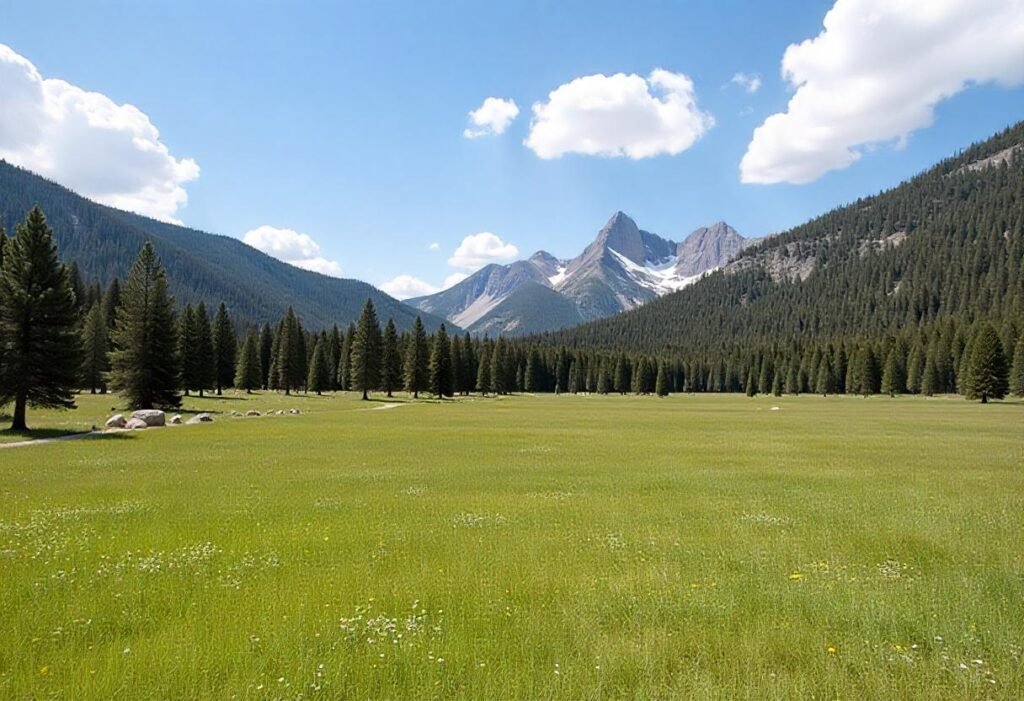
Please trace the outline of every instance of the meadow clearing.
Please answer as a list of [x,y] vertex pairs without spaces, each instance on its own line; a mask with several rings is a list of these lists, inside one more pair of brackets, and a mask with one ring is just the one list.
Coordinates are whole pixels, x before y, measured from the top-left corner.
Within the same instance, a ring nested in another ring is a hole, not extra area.
[[[668,397],[529,396],[437,402],[360,402],[356,396],[232,395],[230,399],[185,399],[186,408],[220,412],[215,423],[0,450],[0,698],[131,699],[1012,699],[1024,697],[1024,408],[1014,401],[985,406],[955,398],[673,396]],[[74,413],[30,412],[29,421],[55,434],[103,423],[114,398],[83,396]],[[302,415],[231,419],[230,410],[294,408]]]

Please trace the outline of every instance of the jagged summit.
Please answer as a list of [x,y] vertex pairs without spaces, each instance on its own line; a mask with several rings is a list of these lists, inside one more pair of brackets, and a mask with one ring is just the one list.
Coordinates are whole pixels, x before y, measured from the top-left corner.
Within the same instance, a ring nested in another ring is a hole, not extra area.
[[[556,329],[563,326],[604,317],[634,308],[659,296],[686,287],[704,273],[725,264],[745,246],[748,241],[723,221],[696,230],[679,243],[642,229],[621,209],[613,214],[588,246],[575,258],[563,260],[541,249],[525,260],[503,266],[489,265],[453,287],[436,294],[406,301],[418,308],[447,318],[474,332],[522,334]],[[550,289],[552,293],[543,295],[537,287]]]

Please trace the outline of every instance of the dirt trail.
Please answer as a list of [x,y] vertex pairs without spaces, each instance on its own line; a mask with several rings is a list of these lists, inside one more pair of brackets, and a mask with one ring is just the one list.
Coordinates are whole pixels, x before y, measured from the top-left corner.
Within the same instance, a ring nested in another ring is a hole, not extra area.
[[0,443],[0,449],[13,448],[48,444],[60,441],[75,440],[100,435],[102,435],[102,431],[87,432],[49,438],[45,438],[7,443]]

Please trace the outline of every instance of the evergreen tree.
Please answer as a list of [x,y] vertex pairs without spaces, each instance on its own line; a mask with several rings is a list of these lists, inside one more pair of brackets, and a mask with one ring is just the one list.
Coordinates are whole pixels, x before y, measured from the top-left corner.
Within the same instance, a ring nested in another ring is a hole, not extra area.
[[462,387],[464,381],[462,374],[464,368],[463,363],[463,351],[461,337],[457,334],[452,334],[450,341],[450,353],[451,367],[452,387],[453,393],[457,394],[461,393]]
[[901,354],[898,346],[894,345],[890,350],[887,356],[881,382],[881,392],[893,396],[904,393],[906,386],[906,381],[900,357]]
[[305,379],[305,354],[302,329],[293,309],[289,306],[283,319],[278,334],[278,346],[274,364],[276,371],[278,388],[284,389],[286,395],[290,395],[292,390],[301,387]]
[[111,387],[123,395],[131,408],[146,409],[157,407],[172,408],[181,405],[178,390],[178,364],[173,306],[173,300],[168,296],[165,272],[151,244],[147,242],[143,247],[125,282],[121,305],[117,310],[115,328],[112,335],[114,350],[111,359]]
[[577,370],[577,363],[575,359],[569,363],[569,371],[568,392],[572,394],[578,393],[579,389],[577,382],[578,375]]
[[245,390],[248,395],[254,389],[261,387],[263,382],[259,348],[260,340],[255,331],[250,331],[246,336],[239,354],[234,381],[234,386]]
[[792,395],[797,395],[800,391],[797,366],[791,363],[787,373],[785,392]]
[[751,368],[748,373],[745,385],[745,392],[748,397],[754,397],[757,393],[757,386],[753,368]]
[[339,384],[338,373],[343,343],[341,334],[337,324],[334,324],[328,337],[328,359],[330,364],[332,380],[331,381],[331,389],[336,390],[341,389]]
[[992,323],[984,322],[977,331],[968,347],[967,366],[965,382],[965,394],[968,399],[980,399],[982,403],[987,403],[989,399],[1002,399],[1007,393],[1009,372],[1001,341]]
[[833,369],[827,353],[823,353],[820,358],[816,374],[815,392],[826,396],[834,391]]
[[449,339],[444,324],[441,324],[435,336],[433,348],[431,354],[429,366],[429,380],[430,390],[437,398],[449,397],[453,395],[452,384],[452,369],[451,348]]
[[418,315],[414,322],[412,333],[405,358],[404,375],[404,380],[406,391],[412,393],[414,398],[418,398],[419,392],[425,390],[428,386],[428,345],[426,333],[421,320]]
[[195,355],[196,385],[200,397],[204,396],[204,390],[213,386],[216,367],[214,354],[213,335],[209,316],[204,302],[200,301],[196,308],[194,317],[195,327],[194,351]]
[[402,363],[397,332],[393,319],[389,318],[384,331],[382,340],[381,363],[381,388],[390,399],[393,395],[393,391],[401,387],[402,379]]
[[1016,345],[1013,360],[1009,384],[1011,393],[1018,397],[1024,397],[1024,336],[1021,336]]
[[261,329],[259,339],[259,349],[260,373],[261,381],[260,385],[264,390],[270,389],[271,377],[271,368],[275,354],[275,336],[269,323],[265,322]]
[[328,342],[323,335],[318,335],[314,345],[312,358],[309,367],[306,385],[307,389],[321,395],[323,391],[328,391],[331,386],[331,378],[333,374],[330,362],[328,347]]
[[476,382],[476,386],[482,395],[486,395],[491,389],[492,384],[491,367],[491,354],[492,350],[489,342],[485,339],[480,351],[478,358],[478,366]]
[[195,311],[189,303],[184,309],[178,319],[177,328],[177,342],[181,387],[187,397],[191,389],[198,390],[201,380],[200,360],[198,356],[197,333]]
[[215,363],[215,384],[217,395],[222,395],[222,388],[231,387],[234,381],[237,349],[237,338],[225,305],[222,301],[219,307],[213,323],[213,344]]
[[108,330],[112,331],[115,325],[115,314],[120,305],[121,299],[121,287],[119,279],[115,276],[111,281],[106,290],[103,297],[103,313],[108,325]]
[[614,389],[621,394],[626,394],[630,387],[629,366],[624,353],[619,355],[616,361],[614,380]]
[[490,386],[494,394],[504,395],[508,393],[511,389],[507,376],[506,342],[500,336],[494,344],[491,354],[490,362]]
[[352,389],[351,376],[351,362],[352,348],[356,332],[355,324],[350,323],[342,342],[341,353],[337,370],[338,386],[340,390],[345,391]]
[[666,364],[663,360],[659,360],[657,364],[657,374],[655,386],[655,394],[659,397],[664,397],[669,394],[668,381],[666,373]]
[[367,400],[369,391],[378,389],[380,381],[381,345],[381,332],[379,322],[371,300],[367,299],[360,316],[351,347],[351,389],[362,392],[362,399]]
[[81,363],[81,349],[76,330],[78,319],[75,300],[67,269],[60,264],[52,232],[40,208],[34,206],[23,223],[18,224],[11,240],[3,243],[3,262],[0,268],[0,406],[15,401],[11,430],[27,430],[26,413],[28,405],[44,408],[74,408],[73,393]]
[[925,351],[922,344],[919,342],[914,344],[910,352],[907,365],[907,391],[912,394],[917,394],[921,392],[922,377],[924,372],[925,358]]
[[462,344],[462,360],[463,366],[462,370],[463,384],[461,391],[463,395],[468,395],[473,391],[476,386],[477,370],[477,362],[476,353],[469,333],[467,332],[464,336]]
[[927,352],[921,380],[921,393],[927,396],[932,396],[937,393],[944,391],[940,378],[936,362],[936,350],[933,345]]
[[783,392],[783,385],[781,373],[777,372],[774,374],[771,391],[774,396],[778,397],[782,396]]
[[542,360],[538,349],[535,345],[528,353],[527,360],[524,371],[524,390],[527,392],[539,392],[543,390],[542,367]]
[[109,331],[106,319],[103,313],[103,306],[101,300],[93,303],[85,319],[82,332],[83,360],[81,370],[81,377],[83,385],[93,394],[97,392],[106,393],[106,375],[110,368],[109,355],[110,348],[109,339]]

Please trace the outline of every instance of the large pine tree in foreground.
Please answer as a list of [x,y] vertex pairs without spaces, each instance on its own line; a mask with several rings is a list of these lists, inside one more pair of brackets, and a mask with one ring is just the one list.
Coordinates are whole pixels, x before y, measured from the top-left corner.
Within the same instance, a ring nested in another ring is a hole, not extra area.
[[369,391],[377,388],[380,379],[381,333],[379,322],[372,301],[367,299],[358,322],[352,344],[350,364],[351,372],[351,388],[362,393],[362,399],[367,400]]
[[429,366],[429,381],[430,391],[439,398],[452,396],[453,392],[451,345],[444,324],[441,324],[435,336]]
[[979,399],[983,403],[987,403],[989,399],[1001,399],[1007,394],[1009,369],[998,334],[990,322],[984,322],[973,338],[967,350],[966,387],[966,398],[971,399]]
[[214,385],[218,396],[222,394],[223,388],[232,386],[234,381],[237,347],[237,338],[225,304],[222,301],[216,313],[213,324]]
[[46,408],[73,408],[73,391],[80,363],[80,345],[77,329],[76,303],[66,268],[60,264],[52,233],[41,210],[34,206],[24,223],[18,225],[14,237],[2,245],[2,265],[0,269],[0,406],[14,400],[11,430],[27,430],[26,409],[28,405]]
[[235,387],[243,389],[248,393],[262,386],[263,382],[259,349],[260,341],[259,337],[255,331],[250,331],[247,335],[241,349],[238,359],[234,381]]
[[116,322],[112,337],[113,344],[111,386],[124,396],[130,408],[145,409],[157,407],[172,408],[181,405],[178,390],[178,362],[172,297],[168,296],[165,272],[151,244],[146,242],[130,272],[122,291],[122,302],[116,313]]
[[412,393],[414,398],[418,398],[418,393],[428,387],[428,345],[426,333],[420,317],[418,315],[414,322],[412,333],[406,353],[404,367],[404,380],[406,391]]

